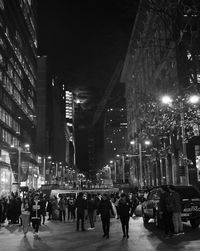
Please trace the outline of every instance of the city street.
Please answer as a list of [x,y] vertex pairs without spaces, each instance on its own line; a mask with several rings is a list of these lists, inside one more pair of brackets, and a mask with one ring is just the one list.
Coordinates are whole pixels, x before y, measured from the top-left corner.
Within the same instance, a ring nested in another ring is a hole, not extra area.
[[[106,239],[102,238],[101,223],[99,219],[96,223],[96,230],[81,232],[83,231],[76,232],[74,223],[70,222],[63,223],[59,222],[47,222],[46,225],[42,225],[40,232],[41,240],[34,240],[31,230],[25,239],[23,236],[22,230],[19,226],[6,227],[2,227],[0,231],[0,251],[28,251],[32,250],[43,251],[53,251],[58,250],[63,251],[67,250],[78,251],[108,251],[112,250],[117,251],[143,251],[164,250],[169,251],[178,250],[183,251],[188,250],[192,251],[199,250],[200,242],[200,229],[194,230],[188,225],[184,225],[185,235],[174,237],[170,239],[164,239],[162,230],[157,230],[151,222],[148,227],[144,227],[141,216],[130,220],[130,237],[128,240],[122,238],[121,226],[117,219],[112,219],[111,225],[110,238]],[[89,227],[88,222],[86,222],[86,229]]]

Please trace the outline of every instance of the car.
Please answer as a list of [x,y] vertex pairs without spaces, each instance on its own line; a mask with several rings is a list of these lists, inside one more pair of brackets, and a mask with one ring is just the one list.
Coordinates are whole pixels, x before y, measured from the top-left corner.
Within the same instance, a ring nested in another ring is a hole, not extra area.
[[[185,222],[190,221],[190,223],[193,228],[197,228],[199,226],[200,222],[200,191],[198,190],[193,186],[173,186],[176,192],[178,192],[181,198],[182,211],[181,214],[182,221]],[[162,192],[161,190],[161,186],[157,186],[159,187],[155,187],[150,190],[146,200],[142,203],[142,215],[144,224],[148,223],[150,219],[154,219],[154,221],[157,227],[161,227],[162,225],[162,215],[160,211],[160,197]]]

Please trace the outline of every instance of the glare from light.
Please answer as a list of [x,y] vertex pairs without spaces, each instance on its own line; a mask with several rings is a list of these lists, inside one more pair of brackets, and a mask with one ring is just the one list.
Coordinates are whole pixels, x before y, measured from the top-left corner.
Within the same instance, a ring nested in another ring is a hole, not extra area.
[[133,145],[135,144],[135,141],[133,140],[131,140],[130,144]]
[[161,98],[163,104],[171,104],[173,100],[172,100],[170,96],[166,95]]
[[150,140],[145,140],[144,144],[145,142],[145,145],[150,145],[151,144]]
[[190,95],[189,101],[190,103],[195,104],[200,102],[200,97],[197,95],[192,95],[191,97]]

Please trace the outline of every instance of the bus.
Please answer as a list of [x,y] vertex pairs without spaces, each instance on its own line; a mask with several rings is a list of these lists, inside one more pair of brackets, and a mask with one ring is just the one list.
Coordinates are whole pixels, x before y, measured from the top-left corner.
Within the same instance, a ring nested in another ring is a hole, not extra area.
[[82,189],[84,190],[76,189],[52,189],[50,195],[51,197],[56,196],[58,198],[62,195],[69,197],[74,197],[76,198],[80,192],[81,192],[86,195],[87,194],[98,194],[102,195],[104,193],[109,194],[109,195],[114,193],[118,193],[119,192],[119,188],[101,188],[97,189]]

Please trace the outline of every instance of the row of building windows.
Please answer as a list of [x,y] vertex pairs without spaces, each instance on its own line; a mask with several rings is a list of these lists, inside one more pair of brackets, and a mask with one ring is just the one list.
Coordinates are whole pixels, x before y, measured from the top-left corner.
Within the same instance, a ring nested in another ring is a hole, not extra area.
[[[5,76],[3,81],[3,85],[9,94],[12,95],[13,98],[16,102],[21,108],[24,112],[27,116],[28,115],[32,114],[31,110],[28,107],[25,101],[22,99],[20,94],[18,90],[14,87],[12,83],[9,79],[9,78]],[[33,102],[30,98],[26,101],[30,104],[29,105],[33,107],[34,110],[33,103]],[[33,120],[33,117],[28,117],[32,120]]]
[[[15,38],[17,41],[18,46],[15,44],[17,43],[12,41],[9,31],[7,26],[5,29],[5,35],[14,53],[18,59],[24,71],[32,86],[35,87],[35,81],[36,75],[34,70],[33,69],[32,65],[27,63],[28,60],[25,57],[22,52],[22,49],[19,47],[23,46],[18,42],[22,40],[21,39],[18,32],[16,30]],[[12,60],[11,60],[17,71],[20,77],[22,77],[22,73],[19,65],[16,66],[16,63],[14,59],[12,57]],[[5,41],[2,40],[2,38],[1,38],[2,42],[1,43],[2,45],[4,50],[6,49],[6,45]],[[3,29],[4,30],[3,22],[1,20],[1,25],[0,25]]]
[[8,114],[7,111],[5,111],[0,105],[0,120],[6,124],[8,126],[13,129],[16,133],[20,134],[20,126],[13,117]]
[[[18,64],[14,59],[15,58],[11,57],[9,59],[10,63],[7,63],[7,73],[10,78],[14,80],[14,83],[19,91],[22,89],[22,84],[23,74],[21,70],[19,65]],[[2,66],[6,66],[6,60],[0,52],[0,65]],[[28,77],[30,82],[31,82],[33,86],[35,85],[33,76],[31,75],[26,71],[27,75],[28,73],[27,77]],[[34,91],[29,88],[28,92],[33,99],[34,96]],[[3,41],[0,37],[0,43],[3,47],[5,50],[5,43],[1,42],[2,41]],[[23,64],[22,65],[23,67]]]
[[34,44],[36,48],[37,46],[36,31],[34,19],[33,21],[33,15],[30,7],[31,5],[31,1],[25,1],[21,0],[19,1],[24,17],[24,18],[27,24],[28,29],[31,35],[33,41],[33,45]]
[[2,136],[1,134],[2,141],[10,145],[14,145],[15,147],[19,146],[19,140],[6,130],[2,128],[1,130]]
[[[14,84],[20,92],[22,89],[22,79],[21,81],[22,75],[22,71],[16,61],[15,63],[13,58],[11,58],[10,61],[12,63],[8,63],[7,66],[7,73],[10,79],[12,79]],[[34,95],[34,92],[29,87],[28,92],[31,97],[28,97],[28,103],[33,110],[35,110],[34,104],[32,99]],[[12,88],[10,83],[9,83],[10,81],[6,76],[4,80],[6,83],[6,87],[7,85],[10,94],[12,94]],[[3,57],[1,53],[0,54],[0,63],[3,67],[6,61]],[[1,70],[0,72],[0,80],[4,79],[3,78],[3,74]],[[19,102],[20,103],[18,96],[17,99]],[[16,92],[15,93],[17,96]],[[14,69],[13,67],[14,65]]]

